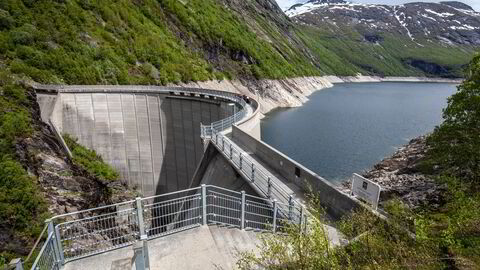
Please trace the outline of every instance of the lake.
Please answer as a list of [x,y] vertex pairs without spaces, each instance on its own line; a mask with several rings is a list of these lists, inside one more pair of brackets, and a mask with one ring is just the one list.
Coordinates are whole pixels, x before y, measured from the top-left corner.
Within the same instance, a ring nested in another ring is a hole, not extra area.
[[434,127],[442,122],[442,109],[447,105],[447,98],[456,92],[456,85],[443,83],[399,83],[384,82],[380,83],[355,83],[335,84],[334,87],[315,92],[309,97],[309,101],[299,108],[277,109],[268,113],[262,121],[262,140],[276,148],[328,180],[337,184],[349,178],[354,172],[361,172],[370,168],[384,158],[394,153],[397,148],[407,143],[411,139],[433,131]]

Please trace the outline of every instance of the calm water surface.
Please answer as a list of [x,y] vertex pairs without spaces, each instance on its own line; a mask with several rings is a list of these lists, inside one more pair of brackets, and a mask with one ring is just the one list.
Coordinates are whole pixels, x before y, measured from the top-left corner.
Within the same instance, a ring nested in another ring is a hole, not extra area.
[[456,85],[452,84],[426,83],[348,83],[346,84],[337,84],[332,88],[319,91],[310,96],[310,100],[300,108],[279,109],[271,112],[262,120],[262,139],[302,164],[328,180],[337,183],[350,177],[355,172],[360,172],[372,167],[376,163],[394,152],[396,148],[407,143],[410,139],[432,131],[434,127],[442,122],[442,109],[446,106],[447,98],[456,91]]

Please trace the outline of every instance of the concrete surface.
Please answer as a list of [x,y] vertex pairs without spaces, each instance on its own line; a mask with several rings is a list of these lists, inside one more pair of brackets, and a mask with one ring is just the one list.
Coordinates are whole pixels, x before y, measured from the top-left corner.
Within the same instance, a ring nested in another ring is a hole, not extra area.
[[157,94],[129,93],[59,93],[58,96],[49,94],[39,94],[38,98],[44,120],[50,117],[60,132],[69,134],[79,139],[81,144],[98,152],[104,160],[115,167],[120,173],[123,179],[131,185],[136,187],[145,196],[165,193],[188,188],[196,168],[202,157],[204,149],[200,136],[200,123],[207,124],[227,117],[233,113],[233,107],[228,106],[228,102],[220,99],[214,100],[204,98],[171,96],[167,94]]
[[[203,226],[164,237],[151,240],[148,243],[151,270],[166,270],[189,269],[193,270],[210,269],[235,269],[239,251],[258,251],[256,246],[259,242],[258,235],[256,232],[215,226]],[[64,270],[105,270],[109,269],[114,270],[118,270],[131,269],[131,261],[133,257],[133,250],[131,246],[102,254],[93,256],[67,263]]]

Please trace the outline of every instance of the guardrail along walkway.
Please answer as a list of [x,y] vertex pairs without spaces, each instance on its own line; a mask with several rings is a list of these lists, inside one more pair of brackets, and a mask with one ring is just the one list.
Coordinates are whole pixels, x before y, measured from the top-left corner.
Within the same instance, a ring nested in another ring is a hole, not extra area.
[[203,185],[199,187],[161,195],[149,197],[67,214],[56,216],[47,221],[48,227],[46,240],[41,249],[31,269],[57,269],[70,262],[129,246],[138,241],[145,240],[151,240],[198,227],[202,225],[222,225],[230,228],[247,229],[262,232],[282,232],[288,224],[306,225],[306,213],[301,205],[291,203],[287,204],[280,202],[218,187]]
[[288,187],[285,183],[289,182],[256,158],[254,154],[247,151],[248,147],[239,144],[220,132],[213,129],[211,132],[211,141],[215,146],[230,162],[243,176],[257,192],[266,198],[290,205],[300,205],[303,203],[294,196],[302,193],[299,187],[293,184]]

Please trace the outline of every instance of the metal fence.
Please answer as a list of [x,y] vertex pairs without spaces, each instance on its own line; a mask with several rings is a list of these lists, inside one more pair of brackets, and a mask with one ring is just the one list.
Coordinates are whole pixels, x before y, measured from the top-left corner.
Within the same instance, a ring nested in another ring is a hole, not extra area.
[[282,232],[287,223],[304,224],[306,220],[302,205],[286,204],[272,200],[214,186],[203,185],[199,187],[125,202],[57,216],[47,221],[48,227],[48,236],[33,265],[32,269],[59,269],[64,264],[70,261],[128,246],[139,240],[148,240],[196,227],[201,225],[216,224],[242,229],[251,229],[259,231]]
[[237,96],[238,97],[229,97],[232,99],[243,108],[232,115],[228,117],[212,123],[208,125],[201,124],[201,138],[210,138],[215,130],[219,131],[223,131],[232,127],[236,123],[242,120],[248,114],[247,108],[248,104],[242,98]]
[[246,153],[230,139],[217,130],[213,129],[212,132],[211,142],[222,152],[225,157],[231,161],[231,162],[248,181],[253,184],[256,189],[267,198],[272,199],[276,199],[280,202],[286,204],[295,204],[292,194],[279,185],[281,182],[279,179],[269,172]]

